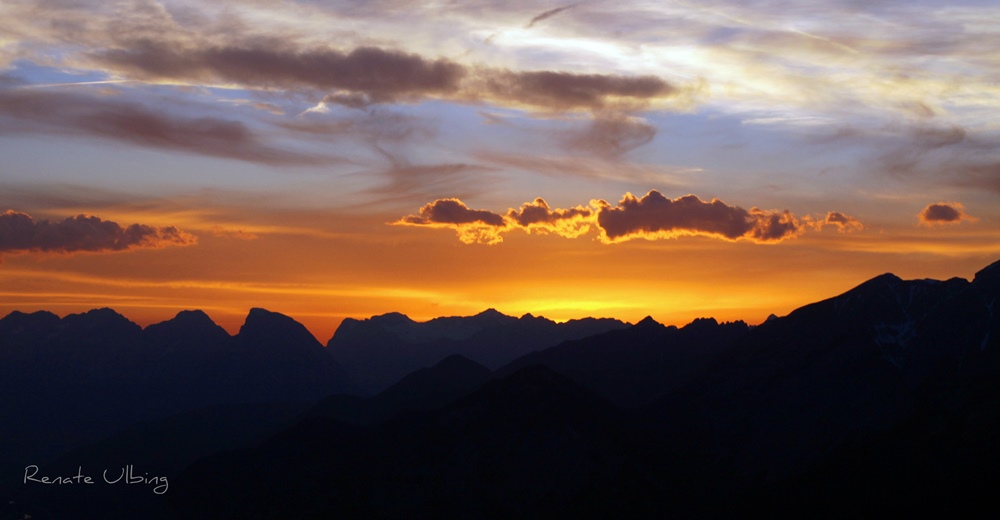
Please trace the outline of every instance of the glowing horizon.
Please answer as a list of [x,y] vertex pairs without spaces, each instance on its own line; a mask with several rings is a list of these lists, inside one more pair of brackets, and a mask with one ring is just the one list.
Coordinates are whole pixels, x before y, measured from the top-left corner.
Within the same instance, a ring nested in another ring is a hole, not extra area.
[[416,320],[496,309],[508,315],[538,314],[559,321],[590,316],[681,325],[699,317],[755,322],[837,294],[886,271],[907,278],[967,278],[1000,257],[1000,127],[990,115],[1000,106],[1000,50],[984,44],[1000,36],[997,5],[971,0],[949,4],[802,2],[780,7],[727,0],[654,4],[638,1],[559,4],[355,2],[130,0],[122,2],[4,3],[0,11],[0,314],[49,310],[61,315],[109,306],[143,326],[171,319],[178,310],[200,309],[233,334],[252,306],[293,316],[325,343],[341,320],[401,311]]

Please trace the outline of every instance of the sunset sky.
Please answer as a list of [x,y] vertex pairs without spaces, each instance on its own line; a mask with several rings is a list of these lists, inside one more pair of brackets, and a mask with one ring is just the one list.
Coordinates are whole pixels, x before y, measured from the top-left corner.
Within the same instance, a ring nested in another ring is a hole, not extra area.
[[200,308],[233,333],[253,306],[297,318],[325,343],[341,320],[398,311],[420,320],[445,315],[471,315],[490,307],[517,317],[527,312],[561,320],[594,315],[681,325],[700,315],[752,323],[838,293],[885,271],[907,278],[968,278],[1000,256],[1000,6],[994,1],[588,1],[576,3],[501,1],[37,0],[3,0],[0,13],[0,312],[47,310],[61,315],[110,306],[142,326],[169,319],[182,309]]

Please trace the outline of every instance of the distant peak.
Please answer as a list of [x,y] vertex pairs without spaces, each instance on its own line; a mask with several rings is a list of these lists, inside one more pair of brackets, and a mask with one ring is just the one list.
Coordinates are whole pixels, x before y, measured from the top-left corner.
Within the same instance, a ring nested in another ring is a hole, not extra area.
[[93,309],[80,314],[80,315],[84,316],[99,317],[124,317],[113,309],[108,307]]
[[301,324],[292,318],[283,314],[260,308],[252,308],[249,313],[237,336],[244,339],[252,337],[267,339],[272,342],[279,338],[283,341],[293,338],[307,339],[317,343],[314,336]]
[[866,283],[886,283],[893,286],[903,281],[901,278],[892,273],[885,273],[875,277],[870,280]]
[[718,321],[713,317],[700,317],[695,319],[683,328],[693,328],[710,327],[714,327],[719,325]]
[[655,320],[651,316],[647,316],[635,324],[635,327],[649,327],[654,326],[658,327],[662,327],[664,326]]
[[974,283],[978,285],[994,289],[1000,289],[1000,261],[997,261],[979,271],[975,274]]
[[392,312],[370,317],[370,321],[377,323],[390,325],[414,323],[414,321],[408,316],[399,312]]
[[58,315],[51,312],[43,310],[27,313],[17,310],[13,310],[4,318],[17,319],[37,318],[44,319],[49,319],[53,318],[59,319]]
[[200,310],[182,310],[176,314],[174,318],[157,324],[151,325],[148,327],[175,326],[217,326],[207,314]]
[[65,318],[68,322],[77,323],[111,323],[115,322],[139,327],[129,320],[129,319],[110,308],[104,308],[94,309],[78,314],[70,314]]
[[183,310],[177,313],[174,319],[186,322],[210,322],[214,323],[208,315],[202,310],[194,309],[196,310]]
[[241,333],[248,328],[255,328],[264,325],[272,326],[277,325],[285,325],[297,322],[291,318],[280,313],[274,312],[261,308],[251,308],[241,329]]
[[144,331],[152,337],[166,338],[175,340],[194,341],[206,338],[217,339],[230,336],[227,332],[218,325],[204,312],[200,310],[184,310],[177,313],[175,317],[169,320],[147,326]]
[[472,317],[478,322],[478,324],[482,326],[487,326],[504,323],[518,320],[512,316],[508,316],[500,312],[493,308],[489,308]]

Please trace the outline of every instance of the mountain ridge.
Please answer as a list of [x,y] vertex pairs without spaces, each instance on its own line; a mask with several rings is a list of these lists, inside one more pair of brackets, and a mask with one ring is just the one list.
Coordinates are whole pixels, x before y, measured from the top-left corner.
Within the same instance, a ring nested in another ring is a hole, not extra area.
[[[488,310],[472,317],[443,317],[422,325],[397,312],[347,325],[347,331],[374,324],[369,337],[391,338],[390,344],[323,345],[293,318],[254,307],[238,334],[229,335],[201,311],[182,311],[174,319],[142,328],[112,310],[98,309],[61,318],[50,313],[12,313],[0,320],[0,413],[12,419],[0,425],[0,453],[5,485],[25,467],[101,438],[135,439],[144,432],[169,430],[179,443],[212,420],[212,412],[154,421],[197,404],[204,410],[222,410],[237,400],[249,406],[232,417],[236,423],[288,416],[268,404],[279,398],[307,412],[254,448],[237,434],[203,443],[202,459],[181,471],[177,487],[206,482],[244,483],[258,491],[248,498],[242,489],[208,487],[184,499],[234,518],[281,512],[298,492],[318,493],[309,502],[331,513],[386,511],[382,496],[398,497],[409,515],[508,513],[542,518],[591,511],[611,512],[618,503],[644,504],[652,515],[671,510],[684,516],[788,510],[820,503],[851,514],[864,509],[836,498],[856,494],[875,500],[888,481],[893,506],[910,511],[954,495],[981,500],[993,491],[975,481],[976,474],[999,478],[993,447],[1000,430],[1000,317],[994,306],[1000,297],[1000,261],[980,270],[974,279],[904,280],[892,274],[878,275],[844,292],[753,326],[701,317],[678,329],[648,317],[635,324],[579,320],[573,333],[585,336],[563,340],[556,323],[527,314],[517,318]],[[425,347],[433,356],[403,358],[396,371],[419,364],[372,397],[347,387],[347,379],[367,375],[336,363],[337,347],[375,355],[419,353]],[[496,369],[463,355],[476,344],[489,351],[526,340],[536,341]],[[309,482],[317,460],[346,465],[324,477],[344,493]],[[36,489],[35,504],[50,504],[56,490]],[[107,442],[76,453],[110,453]],[[270,489],[289,474],[303,476]],[[126,428],[150,419],[155,427]]]

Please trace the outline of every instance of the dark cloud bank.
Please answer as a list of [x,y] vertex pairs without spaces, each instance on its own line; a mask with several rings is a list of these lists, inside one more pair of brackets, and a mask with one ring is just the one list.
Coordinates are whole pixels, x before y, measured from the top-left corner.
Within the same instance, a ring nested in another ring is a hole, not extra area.
[[571,238],[584,234],[593,226],[599,230],[599,239],[605,243],[616,243],[640,238],[652,240],[691,236],[707,236],[730,241],[745,240],[757,243],[776,243],[799,236],[810,227],[820,229],[825,225],[832,225],[844,232],[861,230],[863,226],[857,219],[839,212],[829,212],[824,220],[816,221],[810,217],[797,218],[787,210],[764,210],[754,207],[748,210],[716,199],[704,201],[693,194],[671,199],[654,190],[640,198],[627,193],[616,206],[602,200],[592,200],[589,207],[578,206],[570,209],[552,209],[541,197],[503,214],[469,208],[458,199],[440,199],[421,207],[419,214],[405,217],[392,224],[436,227],[455,229],[464,243],[494,243],[502,242],[501,233],[514,229],[552,233]]
[[487,101],[529,106],[546,110],[602,109],[612,102],[643,103],[656,98],[672,96],[679,89],[656,76],[626,76],[595,74],[579,74],[561,71],[514,71],[484,67],[471,67],[443,58],[429,59],[416,54],[375,47],[360,47],[347,52],[327,47],[300,48],[273,42],[249,42],[236,46],[213,46],[195,47],[167,42],[140,41],[123,48],[104,50],[91,56],[101,64],[129,77],[138,79],[234,83],[252,87],[271,88],[337,90],[326,97],[326,101],[357,107],[372,103],[415,100],[428,97],[445,97],[458,100]]
[[154,248],[193,245],[196,241],[195,237],[172,226],[164,227],[136,224],[125,226],[93,216],[80,215],[55,222],[35,219],[24,213],[8,210],[0,215],[0,253],[43,252],[65,253],[84,252],[102,252],[121,251],[140,248]]

